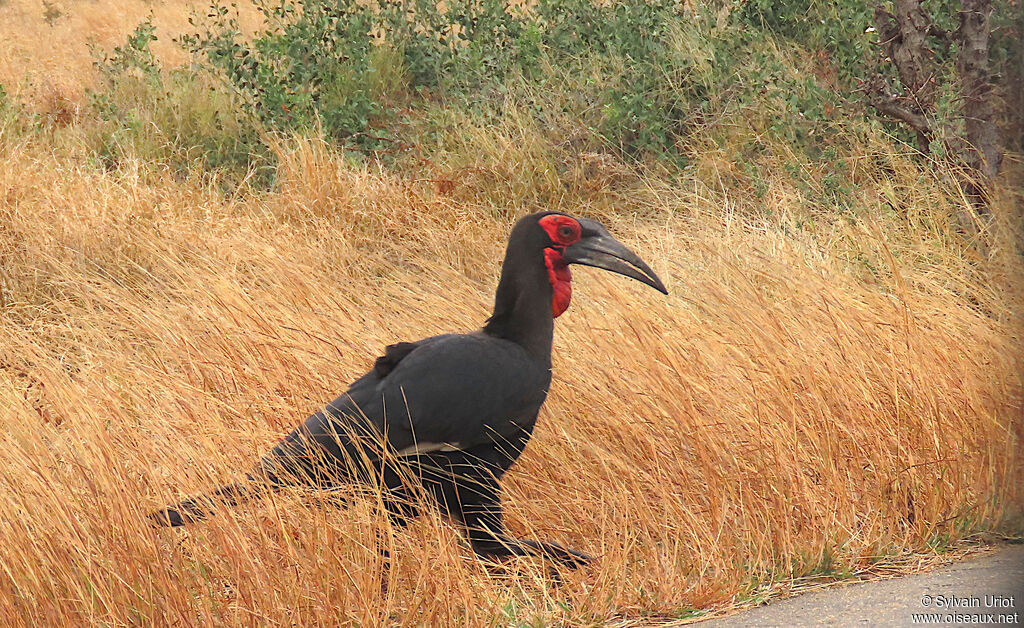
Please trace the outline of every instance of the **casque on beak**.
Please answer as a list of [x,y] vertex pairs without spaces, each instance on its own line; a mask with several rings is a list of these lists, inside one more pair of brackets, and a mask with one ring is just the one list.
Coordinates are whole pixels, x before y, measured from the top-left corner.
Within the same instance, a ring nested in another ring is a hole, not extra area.
[[603,269],[635,279],[667,295],[668,291],[653,270],[636,254],[616,239],[598,222],[586,219],[577,219],[582,228],[581,239],[564,250],[562,257],[567,263],[585,265]]

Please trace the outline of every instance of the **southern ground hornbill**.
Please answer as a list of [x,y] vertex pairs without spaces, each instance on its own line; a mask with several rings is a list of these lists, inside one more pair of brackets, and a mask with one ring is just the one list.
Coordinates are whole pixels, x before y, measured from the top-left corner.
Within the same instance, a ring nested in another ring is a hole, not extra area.
[[558,545],[511,538],[504,533],[498,481],[520,455],[530,437],[551,381],[553,322],[569,305],[571,294],[570,263],[593,266],[631,277],[667,294],[662,282],[639,257],[611,236],[600,223],[549,211],[522,217],[511,232],[492,313],[482,329],[466,334],[449,334],[388,346],[373,368],[324,409],[311,416],[271,451],[244,482],[228,485],[207,496],[188,499],[151,515],[159,525],[177,526],[206,517],[218,503],[231,505],[258,492],[290,485],[305,485],[326,489],[360,483],[381,489],[388,512],[399,524],[417,513],[412,491],[424,489],[447,515],[464,526],[473,550],[482,557],[497,558],[513,555],[538,554],[574,567],[587,561],[587,556]]

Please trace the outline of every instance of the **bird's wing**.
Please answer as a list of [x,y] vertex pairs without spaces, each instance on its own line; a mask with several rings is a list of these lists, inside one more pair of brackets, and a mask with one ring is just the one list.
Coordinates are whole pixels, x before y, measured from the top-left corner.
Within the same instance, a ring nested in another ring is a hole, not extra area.
[[342,395],[313,415],[275,448],[267,460],[307,474],[319,464],[365,455],[356,444],[363,438],[380,442],[382,435],[393,452],[405,454],[466,449],[486,442],[500,443],[530,430],[550,386],[550,370],[531,359],[524,349],[512,342],[478,334],[436,336],[418,342],[390,345],[371,371],[359,379]]
[[399,450],[410,440],[420,443],[445,443],[461,448],[513,435],[521,430],[524,421],[532,421],[546,397],[551,377],[550,370],[534,361],[523,348],[512,342],[483,335],[469,334],[442,337],[409,353],[376,388],[377,395],[369,403],[372,408],[379,398],[383,405],[374,411],[385,417],[389,442]]

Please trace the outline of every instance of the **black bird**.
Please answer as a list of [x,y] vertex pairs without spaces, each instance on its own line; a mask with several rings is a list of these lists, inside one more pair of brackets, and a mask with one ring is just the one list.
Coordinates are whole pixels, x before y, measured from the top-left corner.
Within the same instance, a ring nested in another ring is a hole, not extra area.
[[388,512],[398,524],[417,513],[411,491],[423,487],[445,513],[465,527],[472,549],[481,557],[498,558],[513,555],[538,554],[572,567],[585,563],[590,557],[558,545],[511,538],[504,533],[498,481],[521,454],[531,434],[550,385],[554,319],[565,311],[571,299],[571,264],[590,265],[631,277],[667,294],[667,290],[651,268],[596,222],[551,211],[529,215],[518,221],[511,232],[495,300],[494,311],[482,329],[466,334],[447,334],[388,346],[373,368],[323,410],[314,414],[276,446],[244,482],[228,485],[207,496],[189,499],[150,515],[160,525],[177,526],[206,517],[217,503],[231,505],[260,491],[291,485],[306,485],[325,489],[361,483],[382,488]]

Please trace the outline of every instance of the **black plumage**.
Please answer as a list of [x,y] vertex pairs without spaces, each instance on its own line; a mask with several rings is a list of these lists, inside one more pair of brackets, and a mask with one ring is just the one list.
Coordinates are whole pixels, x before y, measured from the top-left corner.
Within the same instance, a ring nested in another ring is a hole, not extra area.
[[389,512],[398,523],[417,513],[410,492],[422,486],[444,512],[464,526],[473,549],[482,556],[495,557],[536,553],[575,567],[588,557],[556,544],[513,539],[503,532],[499,480],[518,458],[531,435],[551,381],[551,354],[554,318],[567,306],[571,288],[568,264],[587,264],[627,275],[665,292],[664,287],[651,269],[597,223],[550,211],[521,218],[511,233],[492,315],[482,329],[466,334],[449,334],[390,345],[367,374],[355,381],[345,393],[314,414],[273,449],[243,483],[228,485],[207,496],[189,499],[153,514],[155,522],[174,526],[205,518],[217,504],[233,504],[259,490],[297,484],[325,488],[354,483],[383,487]]

